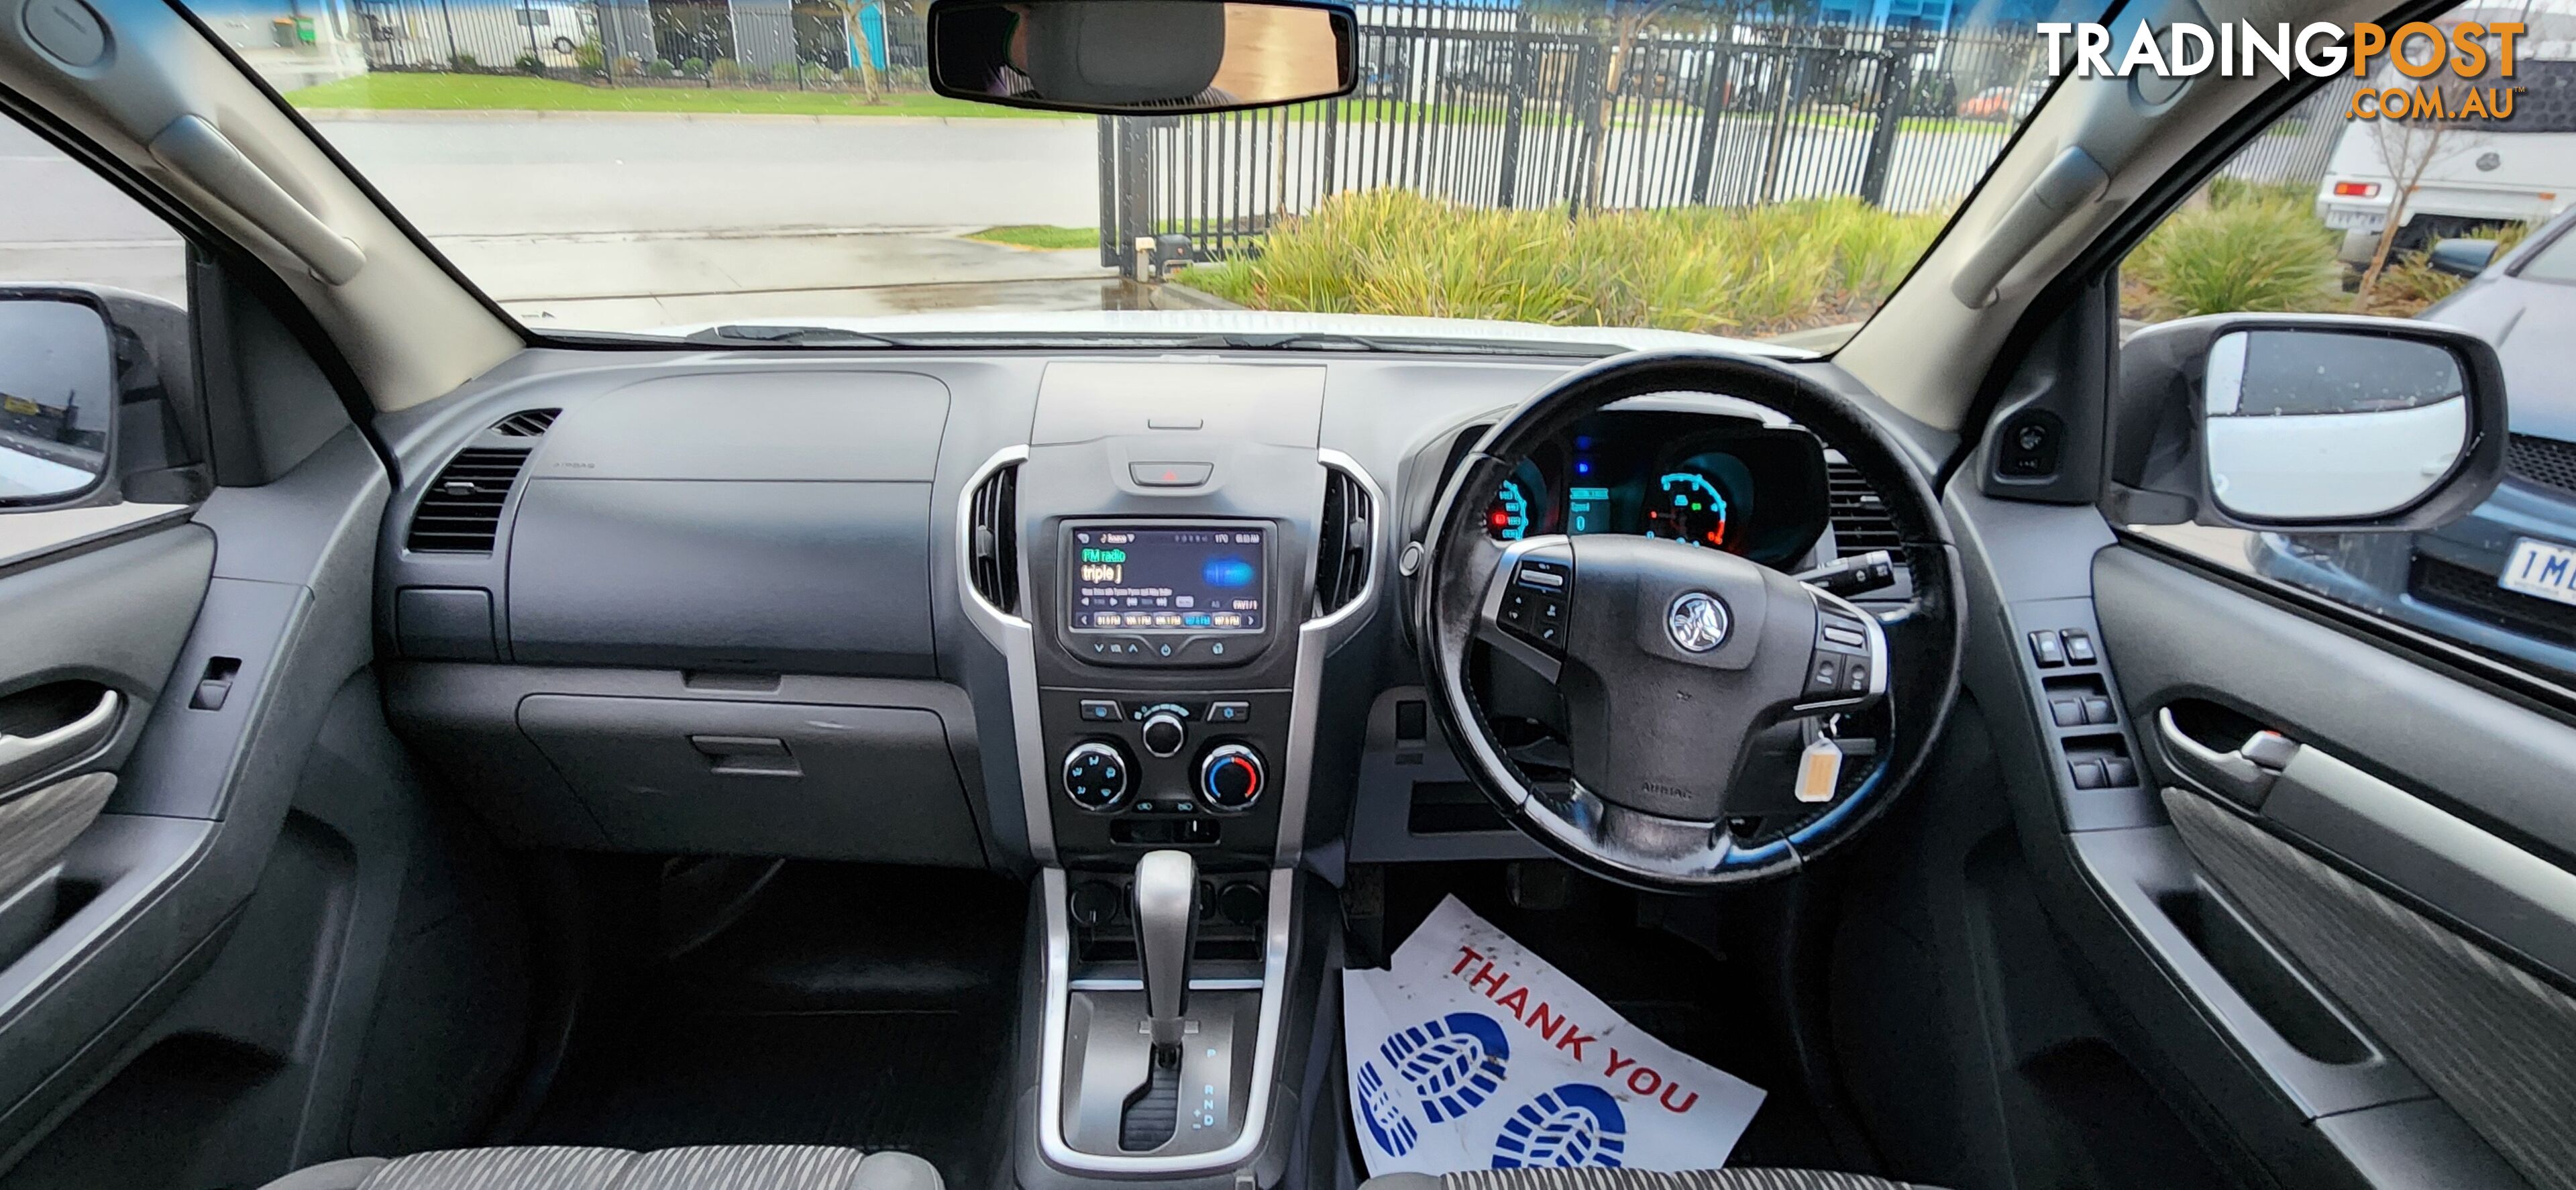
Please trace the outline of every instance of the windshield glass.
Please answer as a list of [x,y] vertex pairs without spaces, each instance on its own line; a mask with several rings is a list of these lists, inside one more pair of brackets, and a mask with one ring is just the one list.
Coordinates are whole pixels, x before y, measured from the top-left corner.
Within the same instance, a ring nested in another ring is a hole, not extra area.
[[[2089,19],[2100,6],[2068,0],[1811,0],[1775,5],[1728,0],[1443,0],[1360,7],[1360,86],[1352,97],[1279,109],[1171,118],[1065,116],[942,98],[927,90],[922,0],[199,0],[200,16],[496,302],[538,330],[685,332],[754,321],[875,329],[1034,327],[1033,312],[1238,308],[1707,332],[1830,350],[1867,318],[1919,258],[2048,88],[2038,20]],[[1366,325],[1312,318],[1284,327],[1367,333]],[[1438,335],[1441,326],[1383,324],[1384,335]]]

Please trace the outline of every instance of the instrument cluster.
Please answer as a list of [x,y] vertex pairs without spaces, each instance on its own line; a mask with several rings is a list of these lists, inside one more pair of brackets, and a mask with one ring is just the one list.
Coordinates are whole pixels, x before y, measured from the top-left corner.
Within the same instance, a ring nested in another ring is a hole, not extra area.
[[1549,534],[1630,533],[1735,553],[1774,566],[1789,567],[1806,554],[1827,527],[1830,506],[1825,455],[1818,440],[1801,429],[1773,428],[1695,413],[1662,411],[1610,411],[1585,419],[1520,463],[1492,500],[1486,516],[1488,534],[1505,541]]

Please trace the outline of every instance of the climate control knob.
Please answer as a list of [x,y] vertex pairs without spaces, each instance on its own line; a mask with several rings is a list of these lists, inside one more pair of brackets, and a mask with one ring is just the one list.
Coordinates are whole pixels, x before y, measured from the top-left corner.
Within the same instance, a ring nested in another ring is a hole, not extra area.
[[1112,811],[1124,804],[1132,786],[1132,767],[1121,749],[1113,743],[1095,740],[1078,744],[1067,753],[1062,767],[1062,785],[1067,796],[1081,808],[1097,812]]
[[1239,812],[1250,808],[1265,790],[1266,771],[1259,753],[1243,744],[1224,744],[1210,750],[1201,761],[1199,772],[1199,790],[1210,809],[1221,812]]
[[1186,724],[1176,712],[1164,710],[1155,712],[1144,719],[1139,729],[1141,741],[1146,751],[1157,758],[1170,757],[1181,751],[1186,742]]

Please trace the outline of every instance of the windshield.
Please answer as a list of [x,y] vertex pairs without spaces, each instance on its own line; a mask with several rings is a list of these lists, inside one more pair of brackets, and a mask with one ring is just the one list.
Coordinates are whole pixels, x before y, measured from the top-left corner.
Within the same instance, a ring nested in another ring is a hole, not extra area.
[[[1037,312],[1242,309],[1706,332],[1829,350],[1863,322],[1915,263],[2047,90],[2038,20],[2092,17],[2060,0],[1808,0],[1804,3],[1458,0],[1360,7],[1360,86],[1351,97],[1278,109],[1173,118],[1065,116],[936,97],[925,81],[924,0],[196,0],[204,18],[491,299],[539,331],[684,332],[752,322],[874,329],[1038,325]],[[1363,323],[1287,319],[1277,325],[1360,333]],[[1424,324],[1384,324],[1386,334],[1437,334]]]

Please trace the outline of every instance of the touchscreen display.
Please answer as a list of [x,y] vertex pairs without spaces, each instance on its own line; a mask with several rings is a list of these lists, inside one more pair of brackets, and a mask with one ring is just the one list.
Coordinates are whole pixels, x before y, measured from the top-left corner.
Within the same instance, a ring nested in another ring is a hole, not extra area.
[[1174,630],[1258,632],[1263,626],[1265,530],[1258,528],[1094,528],[1074,531],[1073,586],[1070,603],[1074,628],[1092,630]]

